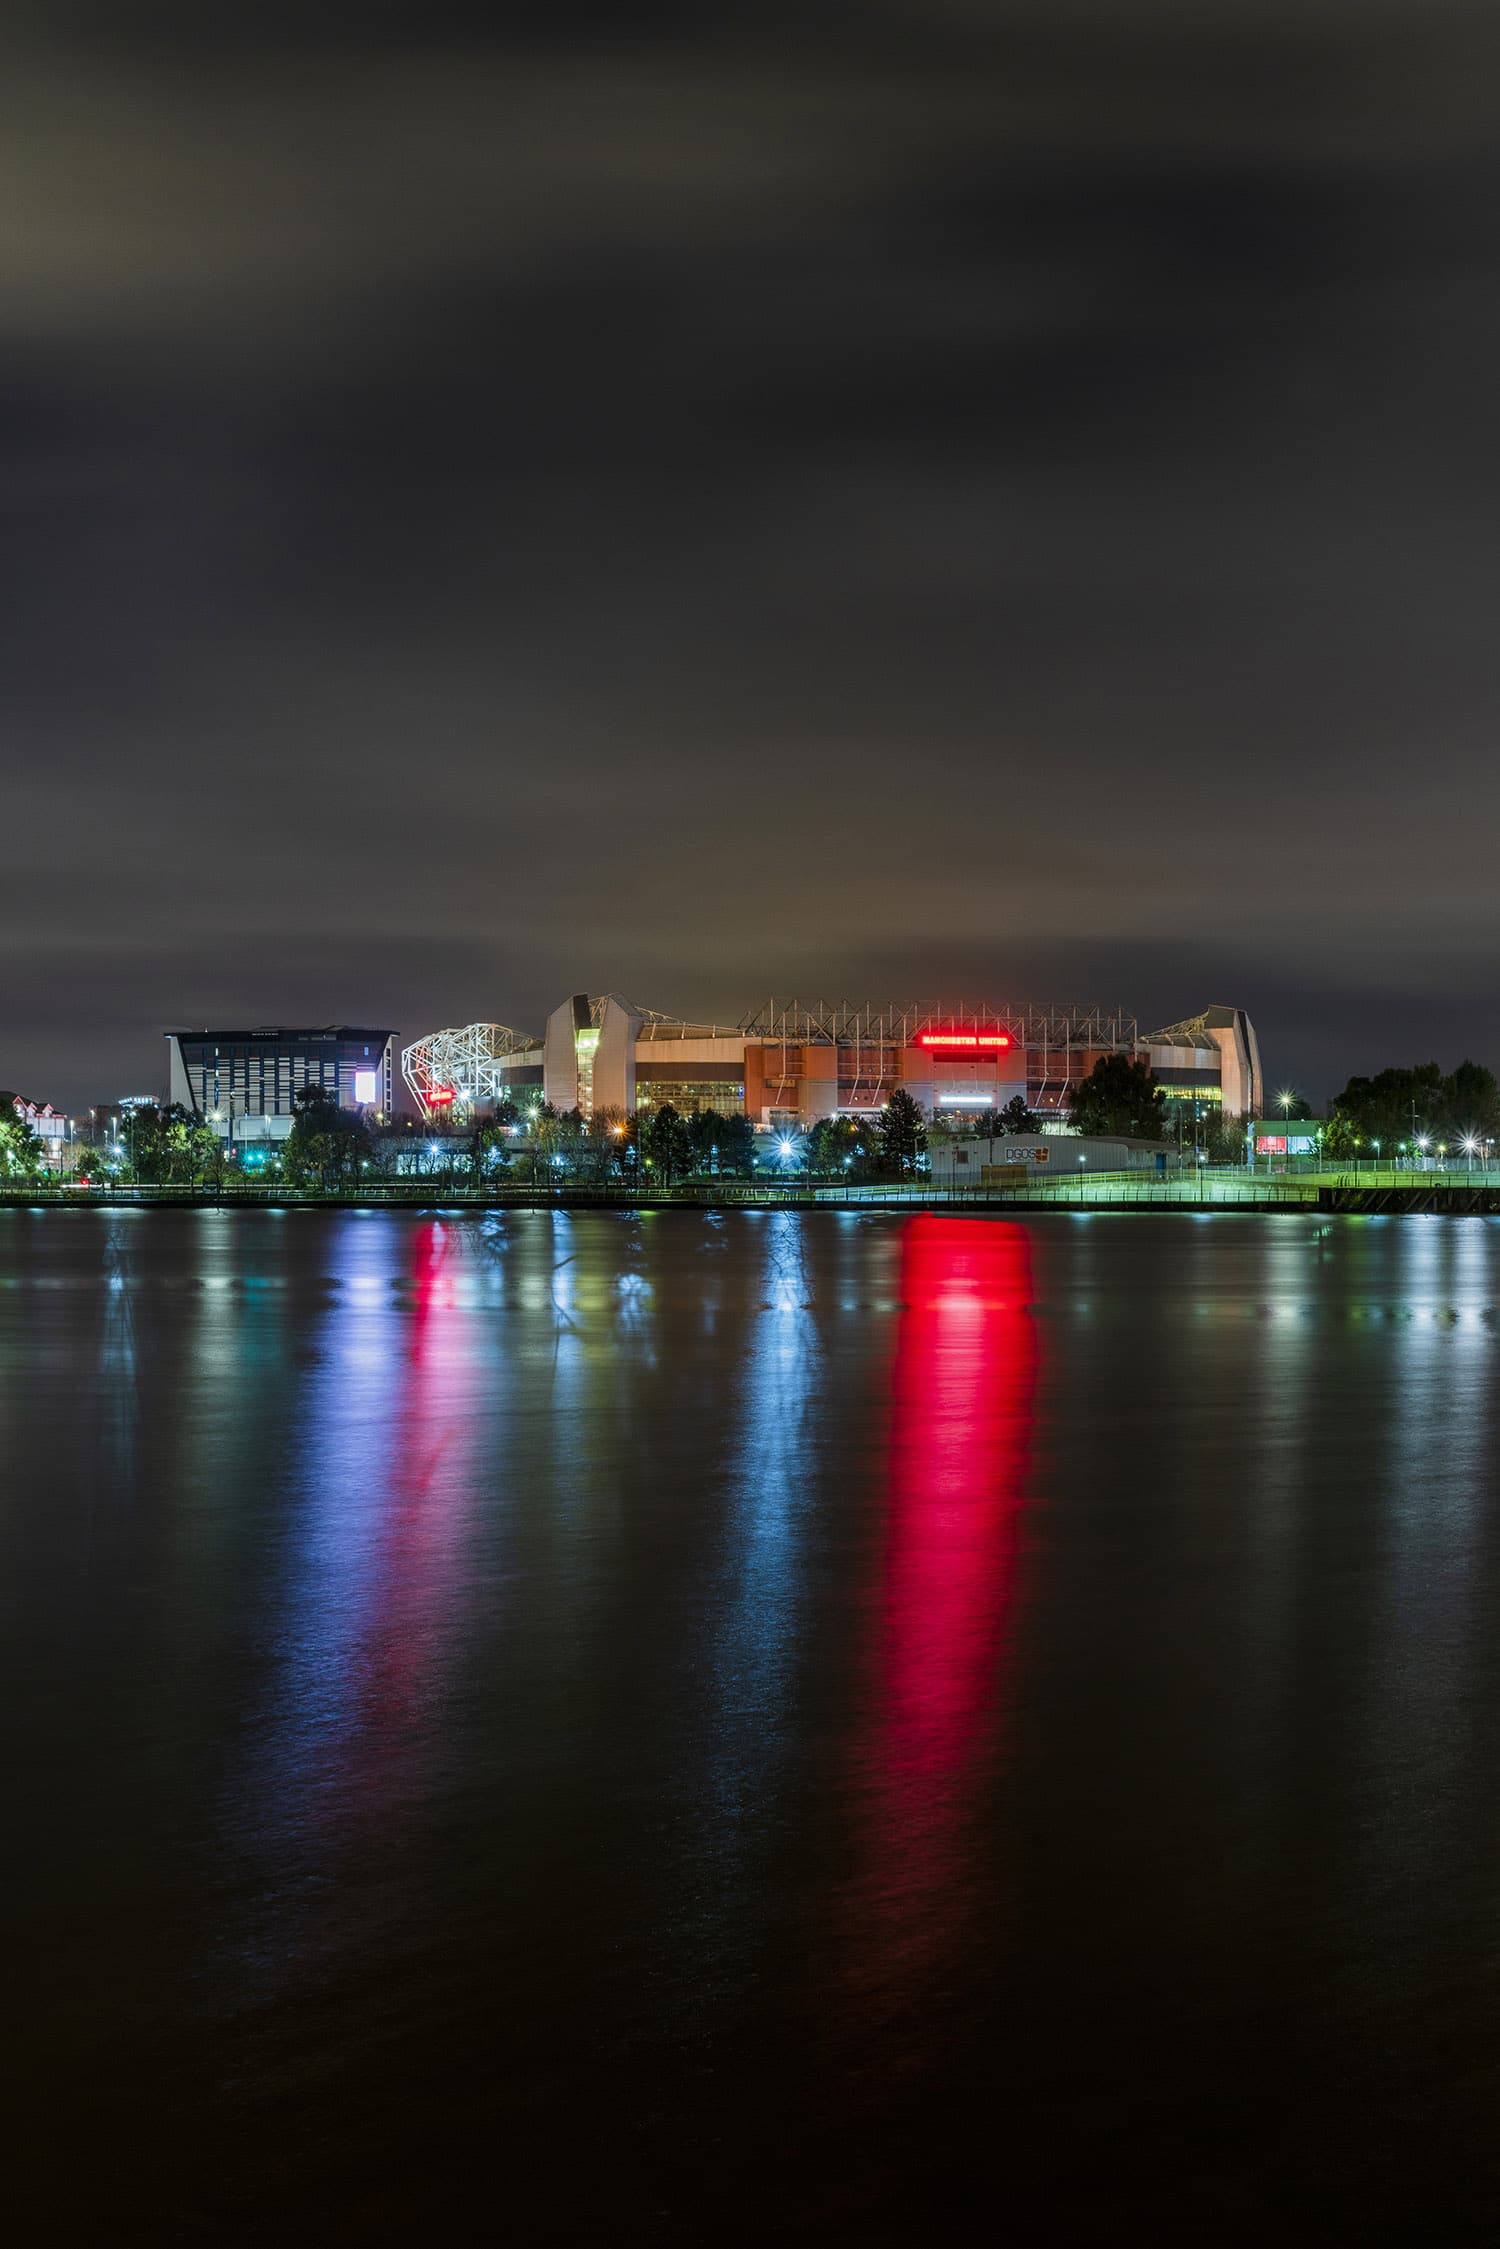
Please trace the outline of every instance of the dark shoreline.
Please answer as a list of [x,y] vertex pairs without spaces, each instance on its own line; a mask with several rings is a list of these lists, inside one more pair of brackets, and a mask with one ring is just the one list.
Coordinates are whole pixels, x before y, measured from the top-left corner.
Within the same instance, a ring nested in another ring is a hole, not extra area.
[[590,1188],[482,1190],[434,1187],[429,1183],[353,1194],[279,1188],[222,1191],[165,1187],[120,1188],[0,1187],[0,1209],[275,1210],[387,1210],[455,1215],[513,1210],[612,1211],[716,1211],[782,1209],[942,1213],[972,1217],[1053,1212],[1176,1212],[1195,1215],[1235,1212],[1274,1216],[1297,1212],[1339,1215],[1500,1215],[1500,1180],[1473,1183],[1456,1174],[1377,1184],[1315,1178],[1206,1183],[1202,1193],[1182,1192],[1174,1181],[1070,1181],[1036,1192],[874,1187],[846,1191],[835,1187],[680,1188],[647,1192]]

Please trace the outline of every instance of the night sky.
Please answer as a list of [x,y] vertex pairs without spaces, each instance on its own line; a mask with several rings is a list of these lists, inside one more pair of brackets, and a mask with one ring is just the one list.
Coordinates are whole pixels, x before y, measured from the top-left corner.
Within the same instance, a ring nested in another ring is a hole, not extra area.
[[1252,1009],[1270,1074],[1319,1094],[1387,1061],[1500,1057],[1495,910],[1500,269],[1499,18],[1483,6],[1347,4],[820,4],[471,7],[263,0],[253,8],[10,0],[0,32],[0,475],[5,507],[0,1082],[72,1105],[162,1085],[162,1027],[216,1021],[383,1021],[406,1037],[480,1016],[531,1027],[570,990],[618,988],[660,1009],[734,1017],[770,991],[876,998],[1075,998],[1125,1004],[1147,1028],[1216,1000]]

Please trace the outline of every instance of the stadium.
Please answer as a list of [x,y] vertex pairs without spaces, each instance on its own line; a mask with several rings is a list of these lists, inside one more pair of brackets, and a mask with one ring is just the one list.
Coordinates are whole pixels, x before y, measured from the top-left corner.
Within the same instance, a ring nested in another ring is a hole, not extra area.
[[669,1102],[682,1114],[707,1109],[745,1115],[760,1129],[802,1129],[827,1116],[875,1116],[901,1087],[928,1113],[961,1118],[1005,1105],[1018,1094],[1043,1120],[1065,1120],[1075,1088],[1103,1055],[1122,1053],[1147,1062],[1173,1107],[1246,1116],[1261,1113],[1264,1092],[1255,1030],[1244,1010],[1220,1005],[1143,1036],[1135,1018],[1119,1010],[1050,1005],[888,1005],[771,999],[730,1026],[659,1014],[620,997],[577,994],[555,1007],[539,1036],[490,1022],[433,1032],[402,1051],[402,1074],[424,1117],[433,1123],[465,1121],[505,1100],[593,1117],[647,1113]]

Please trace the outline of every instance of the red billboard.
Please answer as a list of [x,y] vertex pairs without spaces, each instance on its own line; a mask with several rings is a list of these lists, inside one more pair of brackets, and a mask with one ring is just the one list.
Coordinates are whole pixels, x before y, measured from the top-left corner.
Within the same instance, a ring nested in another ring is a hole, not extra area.
[[1003,1030],[930,1029],[918,1033],[915,1042],[918,1047],[931,1052],[956,1055],[990,1053],[1011,1049],[1014,1043],[1012,1033]]

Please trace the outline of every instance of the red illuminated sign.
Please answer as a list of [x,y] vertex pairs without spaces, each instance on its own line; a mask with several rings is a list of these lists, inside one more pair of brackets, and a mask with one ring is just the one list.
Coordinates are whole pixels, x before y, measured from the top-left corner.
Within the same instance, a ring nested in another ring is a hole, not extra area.
[[429,1089],[426,1095],[426,1100],[429,1107],[452,1105],[455,1099],[455,1089],[450,1086],[434,1086]]
[[945,1053],[987,1053],[1008,1049],[1014,1044],[1012,1036],[1008,1031],[928,1030],[917,1034],[916,1044],[921,1049]]

